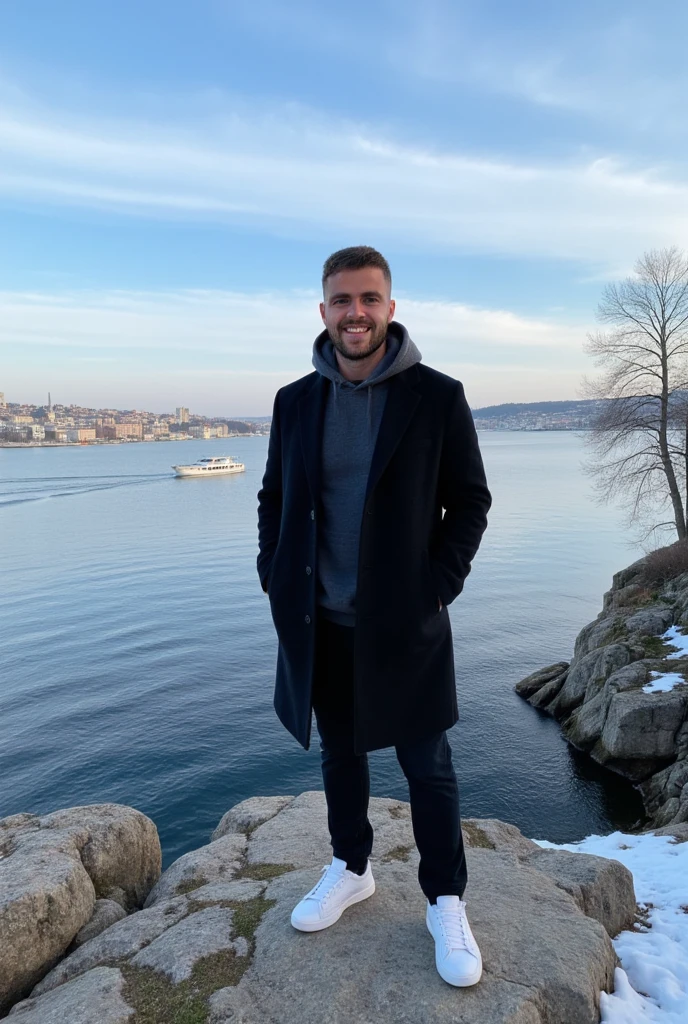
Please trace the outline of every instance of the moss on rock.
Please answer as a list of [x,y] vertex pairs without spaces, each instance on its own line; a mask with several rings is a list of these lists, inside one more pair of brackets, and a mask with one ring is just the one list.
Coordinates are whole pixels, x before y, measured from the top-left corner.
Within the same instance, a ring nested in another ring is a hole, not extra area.
[[484,830],[472,822],[462,821],[462,829],[466,836],[470,847],[479,847],[489,849],[496,849],[495,845]]
[[[240,956],[230,949],[204,956],[194,965],[191,977],[175,985],[166,975],[148,967],[139,967],[123,961],[117,964],[125,979],[124,999],[136,1011],[128,1024],[207,1024],[209,1013],[208,998],[221,988],[237,985],[252,962],[255,945],[255,932],[264,914],[275,902],[261,897],[241,902],[221,902],[233,910],[232,932],[235,937],[243,937],[249,944],[248,955]],[[202,908],[205,904],[193,905],[194,911]]]
[[383,863],[393,861],[400,861],[405,862],[409,859],[413,846],[398,845],[386,853],[381,859]]
[[234,879],[248,879],[258,881],[268,881],[283,874],[296,870],[293,864],[285,864],[257,863],[255,864],[246,864],[234,875]]
[[189,879],[181,882],[175,887],[175,895],[186,895],[209,883],[208,879],[204,877],[198,877],[193,879]]

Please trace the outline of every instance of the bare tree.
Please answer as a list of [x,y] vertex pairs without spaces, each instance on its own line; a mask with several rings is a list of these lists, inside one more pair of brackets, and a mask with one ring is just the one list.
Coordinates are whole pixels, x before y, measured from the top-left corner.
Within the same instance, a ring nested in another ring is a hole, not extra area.
[[[628,522],[649,526],[645,537],[661,527],[674,525],[680,540],[687,538],[688,390],[688,257],[675,247],[646,253],[635,265],[633,277],[606,287],[596,314],[607,329],[589,336],[586,349],[603,372],[596,378],[583,381],[586,397],[606,400],[587,440],[592,456],[586,467],[596,481],[597,490],[604,501],[622,494],[629,496]],[[662,508],[670,510],[670,522],[657,522]]]

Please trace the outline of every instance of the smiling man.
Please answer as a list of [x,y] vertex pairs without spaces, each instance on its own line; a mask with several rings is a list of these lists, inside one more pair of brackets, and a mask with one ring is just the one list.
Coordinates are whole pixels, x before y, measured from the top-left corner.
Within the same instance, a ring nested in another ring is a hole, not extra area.
[[292,925],[301,931],[317,931],[333,925],[347,908],[375,892],[370,860],[374,834],[367,815],[369,796],[368,751],[393,746],[409,787],[414,836],[420,854],[419,881],[427,900],[426,922],[435,942],[435,961],[441,977],[454,986],[470,986],[480,981],[482,957],[469,925],[463,898],[467,876],[460,824],[458,788],[446,732],[458,720],[451,630],[447,606],[459,595],[486,526],[490,497],[471,415],[460,382],[422,365],[420,353],[395,315],[389,265],[378,251],[363,245],[338,251],[324,262],[320,311],[326,329],[314,342],[315,372],[278,391],[275,401],[266,470],[259,498],[259,578],[268,595],[279,641],[275,705],[280,720],[306,749],[309,745],[313,710],[318,727],[333,860],[315,887],[293,908]]

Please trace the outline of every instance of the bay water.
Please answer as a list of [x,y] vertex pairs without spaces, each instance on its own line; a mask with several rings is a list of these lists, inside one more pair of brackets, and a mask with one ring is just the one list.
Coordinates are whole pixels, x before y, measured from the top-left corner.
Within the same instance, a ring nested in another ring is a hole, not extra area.
[[[256,578],[256,498],[265,464],[267,437],[0,450],[0,817],[22,811],[41,813],[72,805],[111,801],[134,805],[154,819],[160,832],[166,863],[203,843],[228,807],[248,796],[293,793],[321,786],[316,732],[311,750],[305,753],[280,725],[271,709],[276,646],[267,600]],[[515,823],[526,835],[561,843],[630,826],[643,814],[639,796],[628,783],[596,766],[562,741],[558,724],[514,695],[517,680],[550,662],[570,659],[577,631],[597,614],[613,573],[641,555],[624,531],[622,509],[597,505],[581,465],[584,454],[581,437],[567,432],[480,432],[480,441],[494,502],[488,529],[463,594],[451,607],[461,720],[450,733],[464,815],[497,817]],[[244,474],[198,479],[176,479],[170,466],[218,454],[233,454],[247,465]],[[407,799],[406,784],[391,750],[370,754],[372,794]]]

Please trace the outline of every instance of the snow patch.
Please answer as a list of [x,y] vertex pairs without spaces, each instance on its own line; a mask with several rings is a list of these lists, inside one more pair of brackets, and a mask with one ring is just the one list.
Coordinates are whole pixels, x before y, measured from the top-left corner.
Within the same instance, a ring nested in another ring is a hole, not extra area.
[[632,872],[637,900],[647,911],[647,928],[620,933],[613,943],[623,966],[615,971],[615,993],[601,993],[601,1024],[685,1024],[688,1020],[688,843],[676,843],[671,836],[637,835],[616,832],[606,836],[590,836],[578,843],[558,845],[545,841],[535,840],[541,847],[587,853],[618,860]]
[[677,651],[667,655],[667,660],[677,659],[688,655],[688,635],[681,632],[678,626],[671,626],[661,635],[661,639],[679,649]]
[[669,692],[679,685],[685,684],[686,680],[680,673],[661,673],[656,671],[651,673],[651,681],[646,684],[642,687],[642,692],[648,693]]

